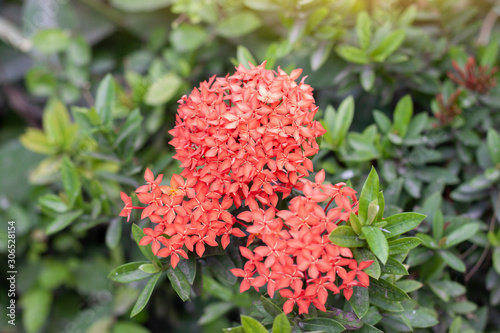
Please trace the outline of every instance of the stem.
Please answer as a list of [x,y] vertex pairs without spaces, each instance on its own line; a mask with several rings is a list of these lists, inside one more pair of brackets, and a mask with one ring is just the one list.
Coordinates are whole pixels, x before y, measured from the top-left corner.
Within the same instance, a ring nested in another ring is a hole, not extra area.
[[336,196],[337,195],[333,196],[326,206],[324,210],[325,214],[329,206]]
[[140,207],[132,206],[132,209],[144,209],[147,207]]
[[245,226],[245,229],[249,227],[246,225],[234,218],[234,222],[239,224],[243,226],[244,228]]

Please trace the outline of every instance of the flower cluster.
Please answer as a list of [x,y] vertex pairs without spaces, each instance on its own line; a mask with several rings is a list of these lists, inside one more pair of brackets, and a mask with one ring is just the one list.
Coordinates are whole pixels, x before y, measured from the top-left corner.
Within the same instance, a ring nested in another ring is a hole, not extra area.
[[[146,207],[134,207],[130,197],[122,193],[125,206],[119,215],[130,218],[132,209],[142,209],[141,218],[149,218],[155,227],[145,229],[140,245],[152,244],[153,253],[160,257],[170,257],[174,269],[181,257],[188,258],[184,248],[202,257],[206,245],[227,247],[231,235],[238,237],[248,236],[247,247],[240,247],[242,256],[248,259],[243,269],[232,269],[233,274],[243,278],[240,288],[242,292],[251,287],[257,289],[267,284],[267,291],[272,298],[277,291],[287,299],[283,309],[288,314],[297,303],[300,313],[307,312],[310,303],[324,311],[329,289],[334,293],[342,292],[347,299],[351,298],[353,286],[369,286],[369,278],[362,270],[370,265],[371,261],[356,263],[349,248],[338,247],[329,241],[328,234],[357,210],[356,192],[342,183],[334,185],[324,184],[325,174],[323,170],[316,174],[314,182],[305,179],[314,168],[310,157],[318,152],[317,138],[326,132],[321,124],[313,119],[317,111],[312,94],[313,89],[303,81],[296,83],[302,70],[294,70],[289,76],[279,68],[277,72],[265,69],[265,64],[247,69],[240,65],[234,75],[219,78],[213,77],[180,100],[175,128],[169,132],[175,138],[170,142],[176,149],[175,158],[181,162],[182,173],[173,175],[169,186],[161,186],[162,174],[156,178],[148,168],[144,177],[147,183],[136,190],[138,199]],[[292,190],[301,191],[303,195],[290,199],[288,210],[278,210],[278,201],[290,195]],[[233,206],[249,208],[235,218],[228,210]],[[235,227],[235,222],[245,227],[245,232]],[[334,199],[337,207],[326,210]],[[324,209],[318,204],[331,199]],[[257,246],[251,244],[258,238]]]
[[[307,313],[311,303],[320,310],[326,311],[325,304],[330,290],[335,294],[342,290],[345,297],[349,299],[353,293],[352,286],[369,287],[369,277],[362,270],[371,265],[372,261],[360,262],[359,267],[356,260],[352,259],[352,254],[349,248],[340,247],[330,242],[328,238],[329,233],[336,228],[339,223],[348,219],[350,212],[357,209],[357,201],[354,190],[341,183],[335,185],[323,184],[325,174],[322,170],[316,174],[315,183],[305,179],[301,180],[304,196],[297,196],[292,199],[287,210],[276,210],[272,207],[264,211],[256,202],[249,202],[250,211],[242,212],[237,218],[253,224],[247,228],[247,232],[260,235],[264,244],[252,250],[240,246],[241,255],[248,259],[243,269],[232,269],[233,274],[243,278],[240,288],[241,293],[253,286],[256,290],[267,284],[267,292],[272,298],[279,289],[280,296],[288,298],[284,305],[284,313],[292,312],[294,304],[298,305],[299,313]],[[334,199],[338,207],[328,210],[320,207],[319,203],[324,201],[328,198]],[[337,277],[343,280],[340,284]]]
[[495,76],[494,76],[498,69],[497,67],[490,68],[487,66],[477,66],[475,58],[470,55],[463,69],[459,67],[455,60],[451,61],[456,73],[448,72],[448,77],[453,81],[471,91],[481,94],[486,94],[497,84]]

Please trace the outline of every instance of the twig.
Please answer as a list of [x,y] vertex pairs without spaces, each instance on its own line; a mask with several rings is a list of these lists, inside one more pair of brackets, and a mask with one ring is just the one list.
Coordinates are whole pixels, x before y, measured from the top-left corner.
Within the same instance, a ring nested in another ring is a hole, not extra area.
[[28,39],[22,35],[21,31],[13,24],[4,18],[0,16],[0,39],[4,40],[6,44],[11,46],[15,48],[15,49],[24,53],[30,52],[32,48],[32,42]]
[[491,34],[491,33],[496,22],[497,21],[498,15],[495,10],[495,7],[500,5],[500,0],[497,0],[493,5],[492,7],[486,16],[485,20],[484,20],[478,37],[477,42],[480,45],[484,45],[488,44]]
[[[468,280],[472,277],[482,264],[488,253],[490,246],[489,242],[488,242],[481,255],[478,261],[465,277],[465,281],[468,282]],[[491,220],[490,221],[489,228],[489,232],[493,232],[497,213],[498,209],[500,205],[500,191],[499,191]]]

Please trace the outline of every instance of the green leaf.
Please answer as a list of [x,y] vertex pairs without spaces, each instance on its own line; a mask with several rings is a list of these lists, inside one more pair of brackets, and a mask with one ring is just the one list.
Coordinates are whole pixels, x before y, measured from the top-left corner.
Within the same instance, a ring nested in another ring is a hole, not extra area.
[[457,316],[453,321],[450,327],[449,332],[450,333],[459,333],[461,332],[462,322],[462,318],[459,316]]
[[83,211],[82,210],[78,210],[78,211],[71,212],[59,215],[51,222],[49,224],[46,229],[46,234],[49,235],[56,233],[65,228],[69,225],[77,218],[82,215]]
[[368,244],[371,250],[384,265],[386,264],[388,258],[389,252],[388,243],[386,238],[381,230],[375,227],[371,226],[366,226],[362,228],[362,232],[365,237]]
[[20,300],[20,303],[23,309],[23,314],[22,319],[24,327],[28,333],[34,333],[40,331],[48,319],[50,312],[53,299],[53,295],[50,291],[38,288],[35,288],[23,294]]
[[392,241],[388,242],[389,248],[389,254],[396,254],[405,252],[414,248],[421,244],[422,242],[423,241],[418,238],[414,237],[404,237],[406,238],[402,238]]
[[410,323],[412,327],[416,328],[420,328],[431,327],[439,324],[437,317],[436,312],[431,310],[424,307],[421,307],[417,309],[411,309],[405,310],[402,314]]
[[413,104],[410,95],[407,95],[401,99],[398,103],[394,112],[394,121],[392,131],[396,134],[403,138],[404,138],[407,132],[413,113]]
[[376,257],[372,252],[367,249],[363,248],[356,248],[352,250],[354,257],[358,263],[365,261],[373,260],[373,263],[367,268],[363,270],[366,273],[370,276],[376,279],[378,279],[379,278],[381,274],[381,270],[380,265]]
[[374,84],[375,80],[375,73],[372,67],[368,66],[365,66],[360,74],[360,81],[361,85],[365,91],[369,92],[372,88]]
[[445,280],[440,281],[431,281],[427,284],[433,292],[441,299],[445,302],[449,302],[452,297],[457,297],[462,295],[466,292],[466,288],[462,285],[457,282]]
[[337,54],[349,62],[360,64],[367,64],[371,61],[370,60],[365,50],[360,49],[353,46],[347,45],[341,45],[336,48],[336,50]]
[[[113,327],[112,331],[109,333],[150,333],[150,331],[146,328],[140,324],[133,322],[122,321],[118,321]],[[111,318],[112,322],[113,321],[117,319]],[[92,333],[88,331],[87,331],[86,333]]]
[[233,285],[237,282],[237,278],[230,270],[236,267],[233,262],[230,258],[226,252],[224,255],[218,256],[212,256],[207,258],[207,262],[215,277],[223,282],[228,284]]
[[147,104],[153,106],[158,106],[166,103],[172,99],[175,95],[181,86],[182,85],[182,81],[175,73],[171,72],[166,74],[154,82],[148,89],[145,96],[144,101]]
[[241,321],[243,326],[246,333],[268,333],[268,332],[263,325],[256,320],[250,317],[243,315],[241,315]]
[[498,53],[499,45],[498,40],[494,39],[491,39],[488,44],[488,45],[485,49],[480,59],[480,63],[482,66],[486,66],[491,68],[497,64]]
[[148,302],[151,295],[156,284],[158,280],[161,275],[161,272],[159,272],[152,276],[144,288],[141,292],[138,299],[135,304],[131,312],[130,318],[131,317],[133,317],[140,313],[144,308]]
[[394,237],[412,230],[417,227],[426,216],[422,214],[414,213],[401,213],[388,217],[384,220],[387,224],[384,229],[388,231],[386,234],[387,237]]
[[378,214],[379,210],[378,200],[374,200],[369,204],[368,208],[368,212],[366,222],[366,224],[370,225],[374,222],[377,222],[376,218]]
[[381,190],[378,194],[377,198],[378,208],[377,215],[375,219],[375,221],[382,221],[384,212],[385,210],[385,199],[382,191]]
[[224,19],[218,24],[216,29],[218,34],[219,35],[226,38],[234,38],[241,37],[250,33],[257,29],[262,25],[262,21],[257,15],[252,12],[248,11],[240,11],[235,14],[229,16]]
[[70,39],[68,50],[68,57],[71,62],[78,66],[85,66],[90,62],[91,58],[91,50],[88,44],[83,36],[77,36]]
[[193,51],[197,49],[204,43],[208,40],[208,35],[207,31],[200,26],[196,25],[184,24],[180,24],[177,28],[173,30],[170,36],[170,40],[174,48],[179,52],[186,52]]
[[286,314],[282,313],[275,317],[274,323],[273,321],[272,333],[292,333],[291,326],[288,320]]
[[385,61],[385,59],[399,48],[403,42],[405,38],[405,31],[402,29],[398,29],[390,34],[381,41],[370,54],[371,57],[374,61],[381,62]]
[[66,203],[58,196],[54,194],[50,193],[48,193],[38,198],[38,202],[42,208],[45,208],[57,213],[64,213],[68,211],[68,207]]
[[370,277],[370,285],[368,289],[370,297],[377,297],[382,299],[386,299],[392,301],[402,301],[410,298],[404,291],[392,284],[382,279],[377,280]]
[[77,198],[81,192],[81,183],[76,168],[70,159],[65,155],[62,160],[61,167],[61,176],[64,189],[68,198],[69,204],[69,208],[72,209]]
[[69,114],[65,106],[59,100],[55,99],[51,99],[47,104],[44,110],[43,119],[43,127],[49,144],[58,146],[59,148],[63,148],[67,144],[66,139],[66,132],[71,123],[70,124],[70,119]]
[[199,318],[198,323],[200,325],[205,325],[210,323],[220,318],[232,309],[235,305],[230,302],[214,302],[209,304],[203,308],[203,315]]
[[33,67],[26,72],[25,81],[26,87],[30,93],[36,96],[49,96],[55,92],[57,84],[57,80],[54,74],[45,68],[37,67]]
[[305,330],[312,331],[323,331],[326,333],[338,333],[344,331],[345,327],[336,321],[332,319],[326,318],[314,318],[299,322],[299,326]]
[[225,328],[224,327],[223,332],[226,333],[246,333],[246,332],[243,327],[244,326],[237,326],[239,327]]
[[117,217],[111,220],[107,229],[105,239],[106,245],[107,245],[109,249],[115,249],[118,245],[120,241],[122,233],[122,223],[121,218]]
[[349,302],[356,314],[360,319],[364,317],[368,311],[370,303],[369,298],[369,294],[368,289],[360,286],[356,286],[352,288],[354,292],[349,300]]
[[350,96],[345,99],[341,103],[338,108],[335,116],[335,120],[333,123],[332,132],[331,134],[333,138],[334,142],[334,146],[339,147],[345,138],[348,131],[351,125],[353,119],[354,113],[354,100],[352,96]]
[[111,74],[107,74],[98,86],[96,94],[95,107],[97,113],[100,117],[103,124],[107,125],[111,125],[111,118],[113,107],[114,109],[116,95],[115,86],[114,80]]
[[461,314],[468,314],[472,313],[476,311],[478,307],[475,303],[468,301],[462,301],[458,302],[448,303],[446,306],[447,310],[453,311],[453,312]]
[[434,239],[438,241],[442,238],[443,233],[444,229],[444,223],[443,214],[441,210],[437,210],[434,216],[432,223],[432,230]]
[[409,293],[417,290],[421,288],[424,284],[421,282],[414,280],[399,280],[395,285],[407,293]]
[[371,19],[367,13],[364,11],[358,14],[356,22],[356,32],[358,39],[360,47],[365,50],[369,47],[372,33],[372,23]]
[[500,247],[498,247],[493,250],[492,260],[493,262],[493,267],[497,273],[498,274],[500,275]]
[[166,7],[172,4],[172,0],[143,0],[139,1],[133,0],[111,0],[111,5],[121,10],[128,12],[150,12],[161,8]]
[[157,266],[153,264],[149,263],[146,263],[139,266],[139,270],[143,271],[144,272],[149,274],[153,274],[159,272],[160,270],[161,269]]
[[153,261],[157,262],[158,265],[160,265],[160,261],[159,260],[153,253],[151,244],[150,244],[143,246],[139,245],[140,240],[145,236],[144,232],[140,227],[133,223],[132,228],[132,234],[139,248],[145,257],[150,260]]
[[339,246],[346,247],[361,247],[365,245],[365,241],[361,240],[351,227],[345,226],[339,226],[331,232],[329,236],[329,240],[333,243]]
[[500,163],[500,137],[496,130],[492,128],[489,128],[487,134],[487,140],[488,150],[490,154],[490,156],[495,166],[498,166]]
[[127,283],[140,280],[151,276],[151,274],[145,272],[139,269],[140,266],[149,262],[142,261],[140,262],[133,262],[129,263],[119,266],[112,271],[108,276],[108,278],[116,282],[123,283]]
[[362,224],[365,225],[367,220],[368,214],[368,209],[371,202],[377,199],[379,191],[379,178],[377,172],[373,166],[364,184],[360,195],[359,200],[358,216]]
[[386,133],[390,130],[392,124],[390,119],[383,112],[376,110],[373,111],[373,116],[375,121],[381,132]]
[[273,318],[278,316],[283,313],[282,309],[275,304],[270,300],[263,296],[261,296],[260,299],[262,305],[267,313]]
[[124,140],[136,133],[140,130],[143,117],[140,113],[139,109],[134,109],[128,116],[126,121],[121,128],[113,145],[114,149]]
[[174,269],[170,267],[167,270],[167,275],[170,281],[172,286],[177,293],[180,298],[184,301],[188,300],[190,296],[191,287],[189,282],[186,277],[179,268]]
[[196,261],[194,257],[190,256],[188,260],[181,259],[178,264],[177,267],[178,268],[182,271],[190,285],[193,285],[196,275],[197,271],[196,266]]
[[257,62],[249,50],[245,47],[241,45],[238,45],[237,50],[237,58],[238,62],[244,66],[245,68],[250,69],[249,63],[250,63],[255,66],[258,65]]
[[464,273],[466,269],[466,267],[462,260],[458,257],[449,251],[443,250],[444,251],[439,251],[438,254],[445,263],[453,269],[460,272]]
[[402,275],[407,275],[409,274],[407,270],[404,265],[392,257],[388,257],[388,259],[386,263],[382,269],[383,274]]
[[33,47],[40,52],[45,55],[49,55],[63,51],[68,47],[70,41],[70,37],[68,33],[59,29],[46,29],[44,30],[39,30],[32,38]]
[[456,229],[446,236],[446,240],[443,247],[445,248],[449,248],[461,243],[469,239],[476,234],[479,229],[479,224],[475,223],[470,223],[462,226]]
[[205,291],[222,300],[226,301],[230,301],[233,297],[234,296],[232,291],[207,275],[203,275],[202,274],[204,291]]
[[361,223],[359,220],[358,216],[352,212],[351,211],[349,221],[351,226],[357,235],[361,234],[361,227],[362,229]]

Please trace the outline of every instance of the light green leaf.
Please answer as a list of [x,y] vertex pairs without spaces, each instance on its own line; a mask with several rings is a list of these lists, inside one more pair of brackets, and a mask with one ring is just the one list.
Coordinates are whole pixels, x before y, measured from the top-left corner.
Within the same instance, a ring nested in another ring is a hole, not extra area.
[[97,113],[100,117],[103,124],[110,125],[111,121],[111,116],[115,103],[116,94],[115,89],[115,84],[112,75],[108,73],[100,83],[97,89],[95,104],[95,108]]
[[54,194],[50,193],[48,193],[38,198],[38,202],[42,208],[45,208],[57,213],[64,213],[68,211],[68,207],[64,201],[58,196]]
[[273,321],[272,333],[292,333],[291,327],[286,315],[282,313],[275,317],[274,323]]
[[252,12],[248,11],[239,11],[238,13],[229,16],[224,19],[218,24],[216,29],[218,34],[223,37],[228,38],[235,38],[244,36],[250,33],[258,28],[262,25],[261,19],[257,15]]
[[353,46],[345,45],[341,45],[336,48],[336,52],[337,52],[339,56],[343,58],[349,62],[360,64],[367,64],[371,61],[365,51],[365,50],[360,49]]
[[173,30],[170,36],[170,39],[173,46],[178,52],[186,52],[193,51],[199,48],[202,44],[206,42],[208,38],[208,32],[200,26],[196,25],[184,24],[180,24],[177,28]]
[[[126,321],[118,321],[113,327],[111,333],[150,333],[150,331],[146,328],[140,324],[134,322]],[[112,318],[112,321],[117,320]],[[87,331],[86,333],[91,333]],[[99,331],[102,332],[104,331]]]
[[70,159],[65,155],[62,160],[61,167],[61,176],[64,189],[68,198],[69,203],[68,207],[72,209],[77,198],[81,192],[81,183],[75,166]]
[[230,302],[213,302],[204,307],[203,311],[203,315],[199,318],[198,323],[200,325],[205,325],[210,323],[218,319],[223,316],[232,309],[235,305]]
[[30,93],[36,96],[49,96],[55,92],[57,84],[57,80],[54,74],[45,68],[39,67],[33,67],[26,72],[25,79],[26,87]]
[[470,223],[462,226],[456,229],[446,236],[446,240],[443,247],[445,248],[449,248],[461,243],[469,239],[476,234],[479,229],[479,224],[475,223]]
[[135,0],[111,0],[111,5],[118,9],[128,12],[150,12],[162,8],[166,7],[172,3],[172,0],[143,0],[139,1]]
[[82,66],[86,65],[90,62],[91,58],[91,49],[83,36],[77,36],[70,39],[68,50],[68,57],[71,62],[78,66]]
[[70,41],[70,37],[68,33],[59,29],[47,29],[43,30],[40,30],[32,37],[33,47],[40,52],[44,54],[48,55],[60,52],[65,50],[68,46]]
[[20,300],[20,303],[23,309],[23,314],[22,319],[24,327],[28,333],[34,333],[40,331],[44,324],[48,320],[53,299],[53,295],[50,291],[38,288],[35,288],[23,294]]
[[49,235],[56,233],[65,228],[70,224],[83,213],[82,209],[77,211],[71,212],[59,215],[47,226],[46,230],[46,234]]
[[442,238],[443,233],[444,229],[444,223],[443,214],[441,210],[437,210],[434,216],[432,223],[432,230],[434,239],[438,241]]
[[377,200],[378,195],[379,191],[379,178],[377,172],[373,166],[363,186],[361,193],[359,197],[359,201],[358,216],[362,224],[362,225],[366,225],[368,214],[368,209],[369,205],[372,201]]
[[414,280],[400,280],[396,282],[396,286],[398,287],[407,293],[409,293],[417,290],[421,288],[424,284],[421,282]]
[[361,247],[365,245],[365,241],[361,240],[351,227],[345,226],[339,226],[331,232],[329,236],[329,240],[333,243],[339,246],[346,247]]
[[362,232],[365,237],[368,244],[371,250],[384,265],[386,264],[388,258],[389,252],[388,244],[386,238],[381,230],[375,227],[371,226],[366,226],[362,228]]
[[493,251],[492,259],[493,263],[493,267],[497,273],[498,274],[500,275],[500,247],[496,247]]
[[238,45],[237,50],[237,57],[238,63],[242,64],[245,68],[250,69],[249,63],[250,63],[255,66],[258,65],[257,62],[249,50],[245,47],[241,45]]
[[145,263],[138,267],[138,269],[144,272],[149,274],[153,274],[159,272],[160,270],[161,269],[157,266],[153,264],[149,263]]
[[388,257],[388,259],[386,263],[382,269],[383,274],[402,275],[407,275],[409,274],[405,266],[398,261],[392,257]]
[[491,68],[492,67],[496,65],[497,63],[499,44],[497,39],[494,38],[489,41],[488,45],[485,49],[480,59],[480,62],[481,66],[486,66]]
[[417,227],[426,216],[422,214],[414,213],[401,213],[388,217],[384,220],[387,224],[384,229],[389,232],[384,234],[388,237],[394,237],[409,231]]
[[390,34],[381,41],[373,50],[370,55],[373,60],[377,62],[383,62],[385,59],[399,48],[403,42],[405,38],[405,31],[402,29],[398,29]]
[[465,272],[466,268],[466,267],[462,260],[458,257],[449,251],[443,250],[444,251],[439,251],[438,254],[445,263],[453,269],[460,272]]
[[357,215],[352,212],[351,211],[349,221],[351,226],[357,235],[361,234],[361,230],[362,226]]
[[368,66],[365,66],[360,74],[360,81],[361,85],[365,91],[369,92],[372,88],[374,84],[375,80],[375,73],[372,67]]
[[256,320],[250,317],[243,315],[241,315],[241,321],[243,326],[246,333],[268,333],[268,332],[263,325]]
[[140,262],[132,262],[119,266],[112,271],[108,276],[108,278],[116,282],[123,283],[127,283],[140,280],[151,276],[151,274],[145,272],[139,269],[140,266],[149,262],[142,261]]
[[403,138],[404,138],[407,132],[413,113],[413,104],[410,95],[407,95],[401,99],[398,103],[394,112],[394,121],[392,131],[396,134]]
[[182,84],[182,80],[174,73],[167,73],[152,84],[148,89],[145,96],[144,100],[146,104],[153,106],[158,106],[168,102],[171,98],[175,96]]
[[412,327],[417,328],[422,328],[435,326],[439,323],[436,312],[431,310],[424,307],[421,307],[417,309],[411,309],[405,310],[402,314],[410,323]]
[[490,154],[490,156],[495,166],[498,166],[500,163],[500,137],[496,130],[492,128],[489,128],[487,134],[487,140],[488,150]]
[[150,279],[140,294],[138,299],[135,304],[131,312],[130,318],[131,317],[133,317],[141,312],[144,308],[148,302],[151,295],[158,280],[161,275],[161,272],[158,272],[150,278]]
[[106,245],[107,245],[109,249],[115,249],[118,245],[121,238],[122,232],[122,220],[118,217],[116,217],[111,220],[107,229],[105,239]]
[[335,115],[335,121],[333,122],[332,131],[333,142],[336,147],[340,146],[345,138],[349,128],[352,122],[354,114],[354,100],[352,96],[350,96],[343,100],[338,109]]
[[375,121],[381,132],[386,133],[390,130],[392,124],[390,119],[383,112],[376,110],[373,111],[373,116]]
[[367,13],[364,11],[358,14],[356,22],[356,33],[358,38],[359,44],[362,49],[366,49],[369,47],[372,33],[372,23],[371,19]]

